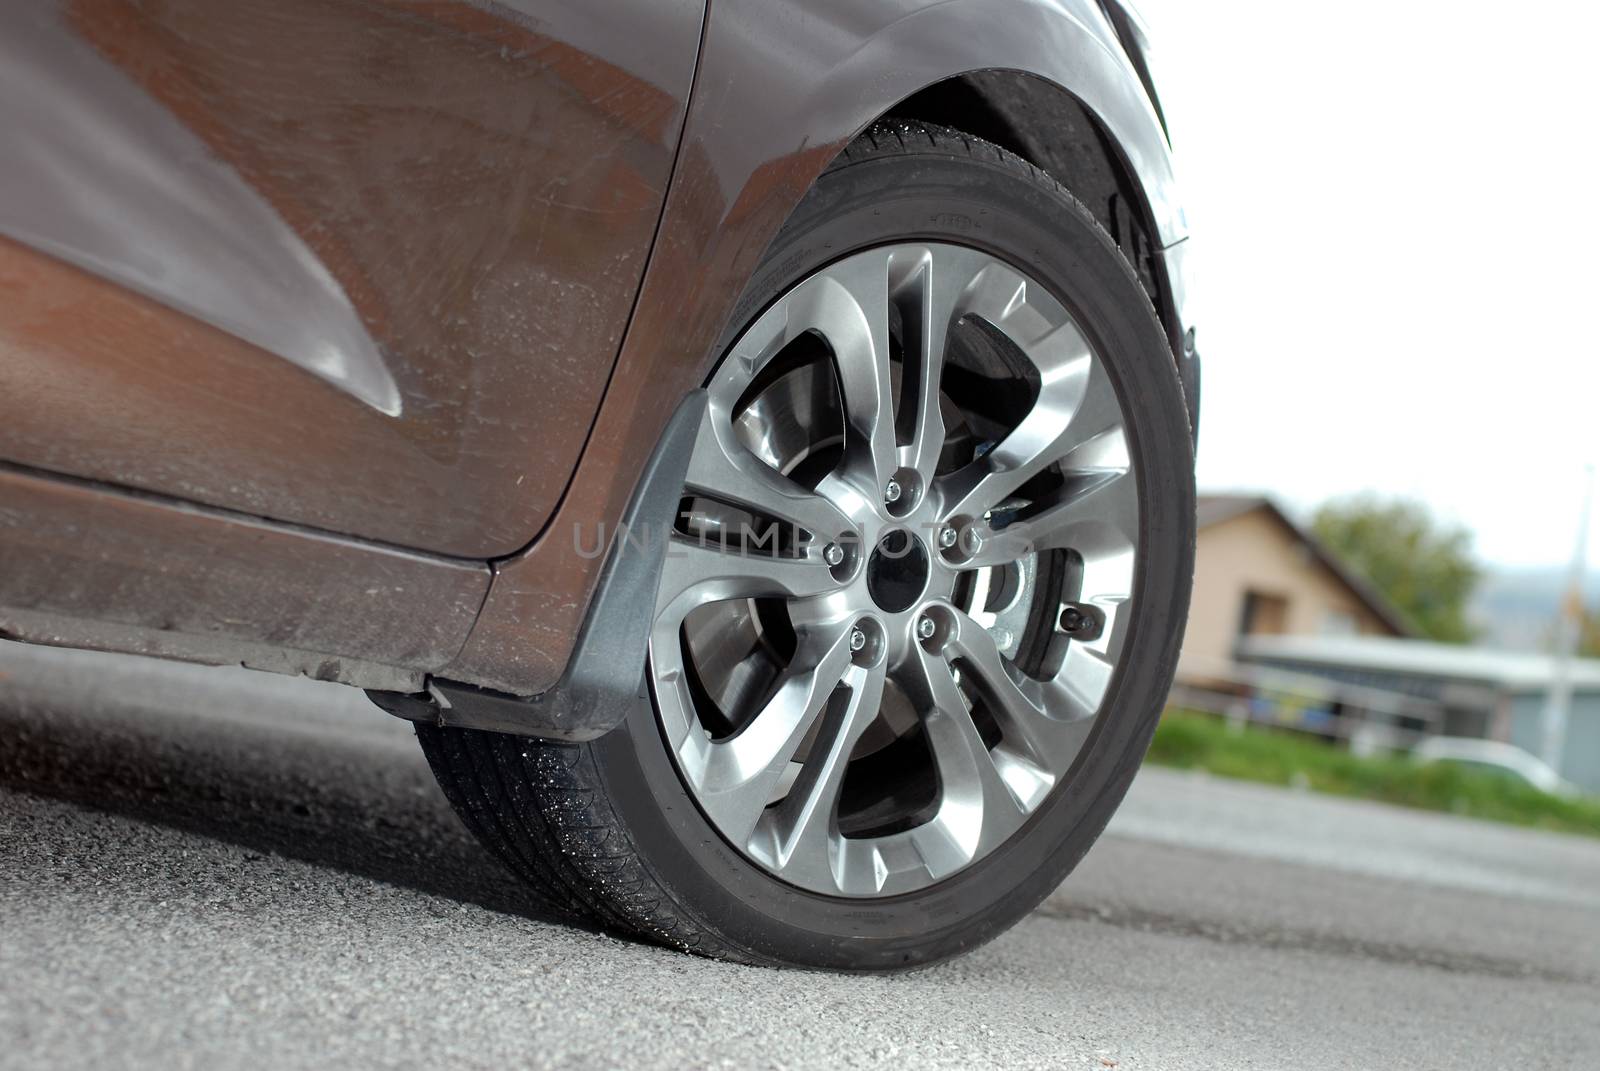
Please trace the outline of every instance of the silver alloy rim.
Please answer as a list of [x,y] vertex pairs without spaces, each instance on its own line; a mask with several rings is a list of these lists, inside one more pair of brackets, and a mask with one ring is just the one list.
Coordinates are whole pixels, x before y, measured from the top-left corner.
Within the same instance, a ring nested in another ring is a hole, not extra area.
[[[668,547],[652,630],[650,659],[662,729],[679,773],[710,822],[742,854],[788,883],[825,894],[871,898],[917,890],[963,869],[1011,838],[1065,778],[1094,723],[1123,652],[1136,566],[1138,499],[1121,404],[1102,362],[1059,300],[1023,273],[988,254],[949,244],[897,244],[854,254],[794,285],[743,332],[708,386],[709,399],[686,479],[686,510]],[[944,380],[947,356],[970,337],[1017,363],[1027,406],[1001,435],[970,448],[953,446],[952,422],[979,424]],[[869,775],[851,775],[850,763],[877,739],[931,759],[931,772],[904,775],[926,797],[915,814],[871,828],[869,817],[899,801],[876,802]],[[822,344],[826,358],[779,375],[799,346]],[[868,800],[852,831],[841,820],[844,796]],[[1072,579],[1047,592],[1038,577],[1052,568]],[[743,709],[712,729],[707,710]],[[913,715],[889,726],[889,712],[903,708]],[[832,439],[816,438],[831,419],[838,424]],[[1060,621],[1095,627],[1068,633]]]

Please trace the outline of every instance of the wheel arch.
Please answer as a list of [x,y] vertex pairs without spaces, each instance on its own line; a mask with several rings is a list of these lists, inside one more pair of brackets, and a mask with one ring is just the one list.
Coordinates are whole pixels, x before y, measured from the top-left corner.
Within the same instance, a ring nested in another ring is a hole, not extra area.
[[1164,280],[1155,222],[1139,181],[1103,123],[1070,91],[1040,76],[1022,71],[991,69],[958,74],[926,86],[889,108],[878,119],[912,119],[939,124],[999,145],[1039,168],[1075,194],[1116,242],[1146,290],[1170,338],[1176,311]]

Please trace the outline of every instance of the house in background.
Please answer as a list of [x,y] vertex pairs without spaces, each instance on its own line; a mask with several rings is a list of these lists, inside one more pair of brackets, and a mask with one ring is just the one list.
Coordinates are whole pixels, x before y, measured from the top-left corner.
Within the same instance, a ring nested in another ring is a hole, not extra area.
[[1189,621],[1178,674],[1187,681],[1225,674],[1234,663],[1237,646],[1244,637],[1279,635],[1363,635],[1403,637],[1413,634],[1399,612],[1370,584],[1348,570],[1310,533],[1299,526],[1266,496],[1201,495],[1198,502],[1196,573]]
[[1198,504],[1196,576],[1187,631],[1171,701],[1176,706],[1313,733],[1364,751],[1409,747],[1420,735],[1438,731],[1445,715],[1434,699],[1344,680],[1312,670],[1303,672],[1241,660],[1241,649],[1251,638],[1372,636],[1399,639],[1412,634],[1399,612],[1370,584],[1347,569],[1332,553],[1265,496],[1201,495]]
[[[1424,735],[1439,733],[1504,741],[1536,754],[1541,750],[1543,708],[1554,668],[1549,655],[1428,642],[1416,638],[1398,610],[1365,579],[1352,573],[1324,546],[1265,496],[1203,495],[1199,498],[1196,570],[1192,606],[1171,704],[1320,735],[1360,751],[1408,748]],[[1572,664],[1573,699],[1558,773],[1575,784],[1600,792],[1600,660]]]

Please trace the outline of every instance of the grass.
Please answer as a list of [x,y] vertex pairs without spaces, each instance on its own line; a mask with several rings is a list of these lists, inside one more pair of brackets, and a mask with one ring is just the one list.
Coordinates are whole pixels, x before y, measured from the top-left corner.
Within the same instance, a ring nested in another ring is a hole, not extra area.
[[1564,832],[1600,836],[1600,797],[1568,798],[1549,795],[1517,781],[1444,763],[1419,766],[1400,756],[1360,757],[1330,743],[1285,732],[1250,726],[1235,728],[1212,716],[1175,710],[1165,713],[1148,754],[1151,762],[1173,767],[1204,770],[1217,775],[1279,785],[1297,785],[1329,793]]

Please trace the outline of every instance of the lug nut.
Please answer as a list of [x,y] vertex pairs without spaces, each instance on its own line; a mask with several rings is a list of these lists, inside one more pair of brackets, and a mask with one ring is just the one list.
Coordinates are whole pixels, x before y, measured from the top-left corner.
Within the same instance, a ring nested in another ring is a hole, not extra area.
[[962,552],[969,556],[976,555],[982,547],[983,538],[975,525],[970,525],[960,532],[959,541]]
[[857,627],[852,629],[850,640],[850,647],[853,652],[860,652],[866,647],[867,639],[865,632],[861,628]]
[[893,503],[898,501],[902,495],[902,489],[900,484],[897,479],[891,478],[886,485],[884,492],[884,498],[887,503]]
[[944,525],[938,533],[937,540],[938,546],[942,549],[949,549],[955,546],[958,538],[958,533],[956,529],[953,525]]
[[838,543],[828,543],[823,550],[823,558],[828,567],[836,567],[843,562],[845,555],[844,549]]
[[917,633],[920,638],[925,640],[930,639],[934,636],[936,629],[936,624],[931,616],[925,615],[920,618],[917,627]]

